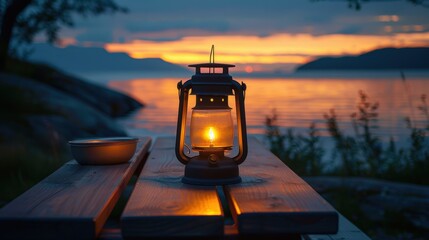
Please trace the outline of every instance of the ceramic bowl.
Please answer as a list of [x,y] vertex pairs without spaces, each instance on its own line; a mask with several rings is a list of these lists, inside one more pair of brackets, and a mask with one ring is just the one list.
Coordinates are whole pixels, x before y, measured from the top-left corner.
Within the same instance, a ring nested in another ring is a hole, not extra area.
[[69,143],[71,150],[73,156],[77,162],[83,165],[106,165],[123,163],[127,162],[131,159],[135,152],[138,140],[138,138],[126,137],[113,137],[109,138],[103,138],[81,139],[77,140],[69,141]]

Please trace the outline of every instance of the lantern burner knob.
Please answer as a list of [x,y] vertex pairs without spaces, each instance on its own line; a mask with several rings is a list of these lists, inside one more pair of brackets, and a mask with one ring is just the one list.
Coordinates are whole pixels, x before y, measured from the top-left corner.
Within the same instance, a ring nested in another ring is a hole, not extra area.
[[208,160],[209,158],[209,166],[217,166],[217,162],[219,159],[219,157],[215,154],[210,154]]

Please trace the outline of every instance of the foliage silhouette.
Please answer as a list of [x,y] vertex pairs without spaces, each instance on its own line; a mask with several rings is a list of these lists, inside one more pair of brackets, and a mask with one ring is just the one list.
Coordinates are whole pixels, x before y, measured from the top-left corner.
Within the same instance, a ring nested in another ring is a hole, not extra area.
[[[370,2],[387,2],[384,0],[345,0],[343,1],[347,2],[349,8],[353,9],[358,11],[362,9],[362,4]],[[424,7],[429,8],[429,2],[426,0],[403,0],[405,1],[415,5],[423,6]],[[311,0],[316,2],[321,1],[326,1],[324,0]]]
[[9,0],[0,3],[1,24],[0,33],[0,70],[4,70],[7,58],[10,53],[12,40],[16,44],[31,43],[37,34],[42,34],[46,36],[48,41],[52,43],[58,40],[58,32],[62,26],[72,27],[74,24],[73,15],[79,15],[85,17],[92,15],[98,15],[106,13],[125,12],[128,10],[118,5],[112,0]]
[[[429,141],[427,137],[429,133],[429,107],[424,94],[420,99],[420,104],[417,108],[425,119],[424,123],[413,124],[409,117],[405,119],[410,133],[409,147],[398,149],[392,137],[386,147],[374,132],[377,127],[379,104],[370,102],[367,94],[359,90],[359,102],[356,107],[357,111],[350,115],[355,135],[347,135],[339,126],[337,113],[332,109],[324,115],[327,130],[334,143],[332,150],[322,147],[320,138],[315,123],[312,123],[306,136],[294,133],[293,129],[287,129],[284,134],[277,125],[278,117],[277,111],[273,111],[272,115],[266,117],[266,138],[272,152],[296,172],[301,175],[328,175],[372,177],[421,184],[429,184]],[[332,162],[328,163],[321,161],[327,152],[332,152]]]

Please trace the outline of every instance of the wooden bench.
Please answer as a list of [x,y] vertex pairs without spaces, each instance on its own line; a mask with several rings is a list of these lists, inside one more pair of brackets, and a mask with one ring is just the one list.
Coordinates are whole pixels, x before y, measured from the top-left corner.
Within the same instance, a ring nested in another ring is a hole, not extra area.
[[148,148],[150,139],[142,139],[137,152],[130,164],[109,166],[81,166],[72,161],[0,210],[0,233],[7,238],[59,238],[79,239],[100,237],[106,239],[165,237],[169,238],[186,237],[244,238],[258,236],[297,239],[367,239],[367,236],[339,214],[304,181],[294,173],[254,138],[249,139],[249,151],[248,158],[240,167],[240,172],[243,182],[235,185],[206,187],[187,185],[180,182],[185,167],[176,160],[174,152],[174,137],[159,138],[153,146],[122,214],[120,227],[102,231],[103,225],[134,170],[141,164],[144,153]]
[[100,234],[105,222],[134,172],[142,166],[144,157],[149,149],[151,138],[140,138],[136,152],[131,160],[125,164],[100,166],[81,166],[74,160],[67,163],[55,172],[14,200],[0,210],[0,239],[94,239]]

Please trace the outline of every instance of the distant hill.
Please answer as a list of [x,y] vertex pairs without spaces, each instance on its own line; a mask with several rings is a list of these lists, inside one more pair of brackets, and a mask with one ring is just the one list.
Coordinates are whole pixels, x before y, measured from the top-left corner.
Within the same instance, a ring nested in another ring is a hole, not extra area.
[[46,44],[34,44],[34,52],[29,56],[29,60],[32,61],[47,63],[66,71],[70,72],[83,71],[81,72],[102,71],[106,71],[110,72],[115,71],[131,71],[154,72],[186,72],[187,70],[182,67],[165,61],[159,58],[155,58],[135,59],[130,57],[124,53],[108,53],[104,48],[70,46],[63,48],[56,47]]
[[361,55],[355,56],[333,57],[323,57],[298,67],[295,71],[314,70],[374,70],[405,69],[429,69],[429,48],[419,47],[421,48],[385,48],[372,51]]

